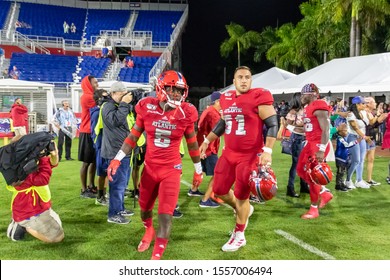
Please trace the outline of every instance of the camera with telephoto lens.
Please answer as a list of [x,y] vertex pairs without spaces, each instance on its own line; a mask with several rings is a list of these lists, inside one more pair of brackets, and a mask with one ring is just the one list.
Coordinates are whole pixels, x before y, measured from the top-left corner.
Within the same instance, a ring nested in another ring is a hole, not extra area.
[[128,93],[131,93],[133,96],[133,98],[131,102],[129,103],[134,106],[140,101],[140,100],[148,95],[148,92],[140,88],[129,91]]

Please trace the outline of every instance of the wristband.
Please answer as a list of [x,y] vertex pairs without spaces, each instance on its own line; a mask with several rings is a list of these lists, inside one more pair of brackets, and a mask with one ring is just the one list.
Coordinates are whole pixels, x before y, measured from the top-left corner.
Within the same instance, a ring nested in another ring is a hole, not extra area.
[[325,152],[326,148],[326,145],[324,144],[319,144],[318,147],[319,147],[319,151],[324,152]]
[[121,161],[125,156],[126,158],[126,154],[121,150],[120,149],[114,159]]
[[264,147],[262,148],[263,152],[265,152],[269,154],[272,154],[272,149],[268,147]]
[[293,131],[295,128],[295,126],[291,125],[287,125],[287,127],[286,127],[289,131],[293,132]]
[[210,142],[205,136],[203,143],[206,143],[207,145],[211,143]]
[[202,168],[201,162],[197,162],[199,163],[194,163],[195,171],[197,174],[201,174],[203,173]]

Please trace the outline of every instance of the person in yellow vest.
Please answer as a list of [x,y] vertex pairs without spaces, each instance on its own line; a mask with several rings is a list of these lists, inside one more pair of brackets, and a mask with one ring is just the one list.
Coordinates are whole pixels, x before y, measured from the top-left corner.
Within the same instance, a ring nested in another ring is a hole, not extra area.
[[58,214],[51,208],[51,193],[48,185],[52,174],[52,168],[58,166],[58,151],[54,141],[50,144],[50,156],[45,156],[47,153],[46,149],[41,152],[42,156],[39,160],[37,171],[29,174],[24,181],[17,185],[7,187],[13,194],[11,205],[12,215],[12,220],[7,229],[7,235],[11,240],[16,241],[22,240],[27,232],[36,238],[47,243],[52,243],[61,242],[64,237],[64,232],[61,221]]

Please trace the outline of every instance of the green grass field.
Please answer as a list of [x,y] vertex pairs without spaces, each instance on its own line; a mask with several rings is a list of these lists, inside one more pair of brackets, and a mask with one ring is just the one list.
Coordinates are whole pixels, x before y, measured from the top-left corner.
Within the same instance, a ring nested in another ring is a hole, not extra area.
[[[291,157],[280,153],[280,143],[277,141],[273,156],[273,168],[277,176],[279,189],[277,197],[263,205],[254,204],[255,210],[246,232],[247,245],[235,253],[223,253],[220,247],[229,239],[228,232],[234,228],[234,218],[232,210],[223,206],[216,209],[205,209],[198,206],[199,198],[187,196],[188,187],[182,183],[179,201],[180,209],[185,215],[180,219],[174,219],[172,233],[168,247],[164,254],[164,259],[169,260],[319,260],[325,259],[350,260],[390,260],[390,225],[389,221],[390,201],[390,187],[385,181],[390,153],[376,158],[373,178],[383,184],[369,189],[358,189],[345,193],[334,192],[334,182],[328,186],[333,192],[334,198],[320,213],[320,218],[313,220],[302,220],[299,216],[308,210],[310,200],[308,195],[295,199],[285,196]],[[1,175],[0,183],[2,187],[0,193],[0,259],[21,260],[150,260],[151,250],[140,254],[135,250],[144,232],[140,218],[138,205],[134,209],[136,213],[128,225],[107,224],[107,207],[95,206],[95,199],[80,199],[80,186],[79,171],[81,163],[77,161],[62,161],[58,167],[54,169],[50,185],[52,193],[53,209],[60,215],[65,232],[64,242],[57,244],[45,244],[28,235],[23,242],[11,242],[5,234],[11,217],[10,206],[11,193],[6,190],[4,180]],[[183,160],[183,181],[192,182],[193,165],[187,154]],[[78,141],[74,140],[72,150],[72,157],[77,158]],[[313,246],[321,253],[313,253],[301,244]],[[127,197],[126,204],[127,208],[133,209],[133,199]],[[207,176],[199,189],[205,190],[208,182]],[[295,243],[291,241],[294,237],[300,241]],[[297,178],[295,190],[299,190]],[[330,163],[333,169],[335,163]]]

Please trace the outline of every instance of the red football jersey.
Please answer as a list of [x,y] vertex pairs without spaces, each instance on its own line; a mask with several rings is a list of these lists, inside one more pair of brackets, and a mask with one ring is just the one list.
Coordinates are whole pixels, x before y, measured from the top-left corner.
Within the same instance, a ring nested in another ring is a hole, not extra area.
[[159,104],[159,99],[152,97],[148,97],[139,101],[135,108],[136,109],[137,117],[136,123],[139,127],[144,129],[147,135],[147,146],[145,158],[145,162],[151,164],[156,164],[168,166],[172,165],[173,166],[181,163],[181,159],[179,151],[180,143],[184,135],[194,129],[194,125],[198,118],[198,114],[196,108],[191,104],[186,102],[182,103],[181,108],[177,108],[169,111],[163,111]]
[[[199,147],[202,143],[203,143],[204,139],[212,130],[221,118],[220,114],[213,106],[209,106],[206,110],[203,111],[198,122],[198,128],[197,139]],[[218,152],[220,144],[220,138],[217,138],[217,139],[209,144],[207,149],[206,151],[206,155],[208,156],[213,153],[214,154],[218,154]]]
[[330,108],[326,101],[322,100],[315,100],[304,108],[304,127],[306,138],[309,141],[318,142],[316,143],[321,143],[321,139],[322,131],[319,123],[317,117],[313,114],[317,110],[323,110],[329,112],[330,112]]
[[271,94],[268,90],[260,88],[254,88],[243,94],[237,96],[235,91],[230,91],[221,95],[220,102],[222,109],[224,119],[226,123],[225,130],[225,146],[229,149],[238,152],[256,152],[264,146],[263,137],[263,123],[258,114],[258,106],[263,105],[273,105],[274,100]]

